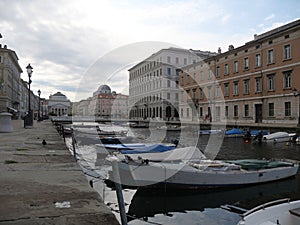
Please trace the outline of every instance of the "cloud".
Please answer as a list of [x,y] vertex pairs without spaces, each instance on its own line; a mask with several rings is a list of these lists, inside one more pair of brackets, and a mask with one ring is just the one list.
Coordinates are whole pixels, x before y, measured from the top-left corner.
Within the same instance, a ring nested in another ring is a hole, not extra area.
[[266,20],[270,20],[274,18],[275,18],[275,14],[272,14],[263,19],[266,21]]

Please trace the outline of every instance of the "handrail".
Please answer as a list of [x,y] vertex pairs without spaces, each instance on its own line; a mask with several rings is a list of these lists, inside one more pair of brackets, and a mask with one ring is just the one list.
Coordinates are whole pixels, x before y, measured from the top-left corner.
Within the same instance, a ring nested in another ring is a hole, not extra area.
[[276,204],[285,202],[289,202],[290,200],[290,198],[284,198],[286,199],[281,199],[269,202],[258,206],[246,212],[247,213],[242,214],[242,218],[243,218],[261,209],[264,209],[268,207],[269,206]]

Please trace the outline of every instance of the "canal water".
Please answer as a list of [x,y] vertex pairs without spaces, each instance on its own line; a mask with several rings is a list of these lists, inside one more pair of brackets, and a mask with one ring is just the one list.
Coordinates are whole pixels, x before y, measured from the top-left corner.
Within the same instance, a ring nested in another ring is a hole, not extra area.
[[[243,187],[230,189],[215,189],[175,190],[162,188],[158,189],[141,188],[135,189],[123,189],[125,205],[128,220],[128,224],[135,225],[149,224],[180,225],[184,224],[189,225],[236,225],[240,219],[239,213],[228,210],[228,205],[234,206],[245,209],[250,209],[258,205],[271,201],[284,198],[300,199],[300,175],[299,171],[295,178],[264,184]],[[215,159],[257,159],[284,158],[300,160],[300,146],[293,143],[272,143],[268,144],[264,143],[260,144],[252,142],[245,143],[242,138],[212,138],[209,136],[198,136],[197,130],[173,131],[169,131],[162,134],[160,130],[138,129],[131,130],[133,135],[145,140],[168,141],[180,138],[180,145],[184,146],[195,145],[204,152],[207,151],[208,144],[214,147],[219,145],[215,142],[221,142],[220,148],[214,154]],[[93,187],[102,197],[107,205],[115,214],[119,220],[118,205],[116,195],[114,188],[104,182],[108,172],[111,168],[107,162],[102,158],[97,157],[95,144],[100,142],[96,136],[91,135],[79,136],[76,137],[77,143],[76,149],[80,162],[89,182]]]

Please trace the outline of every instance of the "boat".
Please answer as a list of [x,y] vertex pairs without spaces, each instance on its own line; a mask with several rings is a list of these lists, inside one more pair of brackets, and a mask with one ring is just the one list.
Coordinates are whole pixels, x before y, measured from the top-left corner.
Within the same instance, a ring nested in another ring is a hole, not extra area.
[[178,161],[196,159],[204,159],[206,158],[204,154],[196,147],[191,147],[193,146],[188,147],[176,148],[171,146],[167,146],[159,144],[154,145],[143,148],[139,148],[134,150],[122,150],[118,153],[114,153],[115,156],[122,160],[142,160],[154,162],[169,161]]
[[290,134],[286,132],[274,132],[276,133],[267,134],[269,135],[264,135],[262,139],[263,142],[269,142],[273,143],[282,142],[287,142],[291,141],[292,137],[296,134]]
[[203,130],[199,130],[198,133],[200,135],[220,135],[224,133],[223,130],[219,129],[208,130],[202,129]]
[[277,200],[263,204],[248,211],[242,215],[242,219],[238,223],[238,225],[281,225],[279,224],[286,225],[293,225],[300,224],[300,200],[294,201],[290,201],[290,199],[281,199]]
[[178,187],[219,187],[238,186],[263,183],[274,181],[294,176],[297,172],[299,166],[297,161],[289,160],[258,160],[254,159],[222,161],[223,160],[212,160],[206,159],[195,161],[191,160],[172,163],[173,162],[162,162],[156,163],[143,160],[136,161],[127,159],[127,160],[118,161],[119,170],[122,183],[128,186],[155,186],[160,184]]
[[120,143],[116,144],[104,143],[100,143],[102,144],[97,144],[95,145],[98,153],[106,154],[108,153],[125,151],[126,150],[133,151],[139,149],[145,149],[143,148],[151,149],[160,148],[160,149],[164,148],[168,150],[172,150],[172,149],[176,148],[176,145],[171,143],[158,144],[152,143]]
[[225,136],[223,137],[243,137],[244,135],[244,131],[240,129],[234,128],[233,129],[225,131]]

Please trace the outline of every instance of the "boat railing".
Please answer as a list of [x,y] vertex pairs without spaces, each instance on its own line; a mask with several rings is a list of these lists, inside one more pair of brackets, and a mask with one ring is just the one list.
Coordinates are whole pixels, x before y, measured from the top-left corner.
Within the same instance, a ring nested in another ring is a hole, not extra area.
[[281,199],[269,202],[258,206],[252,209],[241,215],[242,219],[247,216],[253,213],[262,209],[264,209],[270,207],[270,206],[278,204],[288,202],[286,203],[290,202],[290,198],[284,198],[286,199]]

